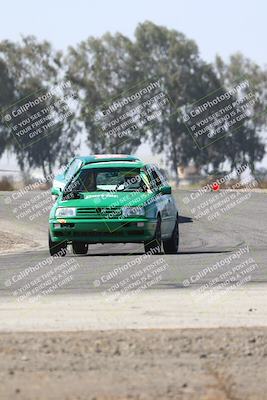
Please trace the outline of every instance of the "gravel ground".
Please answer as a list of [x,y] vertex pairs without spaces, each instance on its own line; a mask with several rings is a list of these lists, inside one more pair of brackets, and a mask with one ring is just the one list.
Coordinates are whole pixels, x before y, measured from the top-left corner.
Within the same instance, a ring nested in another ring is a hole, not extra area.
[[[139,296],[133,306],[117,313],[116,318],[123,323],[128,320],[148,323],[154,317],[154,322],[150,329],[129,330],[119,329],[102,331],[110,316],[107,307],[97,308],[92,300],[95,293],[104,289],[93,287],[94,280],[139,254],[137,250],[127,251],[115,246],[107,246],[102,250],[90,249],[87,257],[78,257],[79,268],[69,286],[57,291],[53,312],[47,307],[53,299],[44,299],[43,310],[32,307],[20,310],[11,305],[16,301],[9,287],[5,286],[6,279],[47,257],[47,217],[46,212],[36,219],[16,218],[21,199],[8,204],[3,200],[8,194],[0,194],[0,231],[5,232],[0,250],[4,254],[17,250],[21,253],[1,256],[0,275],[0,326],[14,333],[0,333],[0,400],[136,400],[175,400],[267,400],[267,338],[265,297],[267,281],[266,262],[267,258],[266,243],[266,196],[255,192],[250,199],[212,223],[202,220],[191,220],[190,207],[182,209],[180,214],[185,217],[181,227],[181,243],[179,256],[165,256],[169,267],[160,286],[150,291],[149,307],[146,301],[138,309],[137,300],[142,303],[143,296]],[[182,287],[183,280],[224,257],[223,253],[245,244],[249,246],[251,254],[259,266],[250,286],[234,291],[218,304],[213,304],[212,316],[219,319],[223,315],[227,323],[234,320],[236,328],[208,328],[211,318],[207,319],[209,310],[204,303],[202,314],[192,302],[189,290]],[[91,320],[94,330],[78,331],[80,321],[90,322],[91,314],[103,324],[97,326]],[[174,330],[168,325],[156,325],[163,317],[169,321],[170,313],[174,317],[179,317],[183,324],[176,323]],[[168,297],[176,296],[176,302],[164,301],[158,295],[158,289],[163,289]],[[33,332],[49,322],[55,332]],[[26,334],[24,327],[19,333],[9,328],[33,324]],[[178,204],[183,205],[183,198],[191,193],[177,193]],[[62,332],[64,324],[75,325],[76,331],[70,333],[69,326]],[[61,309],[61,295],[67,296],[66,307]],[[241,315],[249,318],[251,328],[245,326]],[[203,329],[199,326],[189,325],[188,321],[205,324]],[[26,197],[30,200],[39,193],[29,193]],[[32,311],[36,311],[35,318],[30,319]],[[84,295],[88,295],[88,302],[84,302]],[[137,318],[141,312],[143,319]],[[33,278],[29,275],[27,283]]]
[[143,330],[79,332],[75,333],[8,333],[0,335],[0,400],[82,399],[87,400],[159,399],[242,400],[267,400],[267,328],[235,328],[224,329]]
[[24,236],[8,232],[4,232],[1,228],[0,254],[9,254],[13,252],[32,250],[38,246],[38,243],[34,242],[34,241],[29,239]]

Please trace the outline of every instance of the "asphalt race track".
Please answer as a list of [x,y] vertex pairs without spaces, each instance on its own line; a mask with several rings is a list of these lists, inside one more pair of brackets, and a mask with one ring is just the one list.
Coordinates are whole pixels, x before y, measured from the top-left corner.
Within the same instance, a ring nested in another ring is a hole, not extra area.
[[[131,307],[139,303],[145,308],[161,296],[165,300],[156,302],[162,314],[169,309],[168,302],[174,302],[178,295],[181,301],[177,304],[172,303],[170,309],[179,309],[179,304],[189,307],[188,293],[208,282],[218,275],[218,271],[210,271],[204,274],[200,272],[246,247],[250,251],[238,260],[239,264],[242,258],[252,257],[257,266],[250,275],[249,281],[232,291],[227,300],[238,291],[238,297],[246,296],[249,290],[253,291],[249,297],[253,299],[255,293],[265,293],[267,277],[266,263],[267,259],[267,230],[266,193],[250,193],[250,197],[213,220],[197,216],[195,210],[184,204],[192,192],[178,191],[175,193],[180,215],[180,246],[178,255],[154,255],[145,259],[142,244],[92,245],[86,256],[74,256],[71,252],[64,258],[54,259],[52,264],[30,273],[18,281],[9,283],[13,276],[17,277],[28,268],[36,265],[50,256],[46,247],[47,233],[47,213],[32,221],[26,218],[16,219],[12,210],[19,205],[19,201],[12,201],[12,205],[6,204],[7,193],[1,193],[1,223],[10,231],[16,226],[14,233],[39,242],[33,250],[0,255],[0,297],[13,307],[17,304],[26,307],[25,302],[16,300],[20,295],[24,295],[33,281],[50,269],[59,266],[64,262],[71,260],[67,267],[75,266],[70,279],[53,291],[40,298],[39,302],[48,304],[51,299],[54,308],[61,301],[61,311],[65,307],[67,313],[67,304],[77,308],[80,303],[91,305],[90,312],[94,313],[93,304],[104,313],[110,312],[112,288],[127,286],[125,279],[131,274],[136,280],[138,271],[153,263],[164,266],[164,270],[160,273],[160,279],[155,279],[147,289],[130,298]],[[129,291],[120,298],[120,307],[116,311],[116,320],[120,325],[119,311],[126,307]],[[197,203],[209,201],[217,193],[205,193]],[[115,269],[128,263],[132,263],[128,270],[114,274]],[[23,201],[34,196],[36,192],[25,194]],[[153,325],[153,311],[158,318],[157,309],[150,311]],[[24,286],[23,292],[18,290]],[[224,276],[221,281],[227,280]],[[99,320],[96,325],[99,329]],[[242,303],[249,307],[245,301]],[[164,326],[164,320],[160,326]]]
[[[191,204],[190,196],[196,192],[177,191],[176,197],[180,212],[180,250],[178,255],[155,255],[145,258],[142,245],[93,245],[87,256],[74,256],[70,253],[62,259],[50,259],[47,247],[47,212],[43,210],[32,218],[15,216],[39,193],[26,193],[21,200],[6,201],[13,193],[0,193],[0,227],[2,234],[0,264],[0,397],[5,399],[40,400],[80,398],[85,399],[181,399],[185,400],[212,399],[266,399],[267,344],[266,339],[267,317],[266,229],[267,228],[266,193],[255,193],[228,209],[215,200],[216,193],[206,193]],[[204,204],[216,204],[216,217],[208,220]],[[136,284],[140,280],[148,286],[142,290],[128,289],[129,284]],[[222,288],[213,293],[213,281]],[[234,197],[229,204],[234,205]]]

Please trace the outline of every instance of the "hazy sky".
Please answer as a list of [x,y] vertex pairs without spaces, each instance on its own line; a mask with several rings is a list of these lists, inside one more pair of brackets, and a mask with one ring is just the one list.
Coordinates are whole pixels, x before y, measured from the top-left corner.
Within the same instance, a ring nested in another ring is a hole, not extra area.
[[[206,61],[213,61],[216,54],[220,54],[226,60],[230,54],[240,51],[261,65],[267,65],[267,22],[267,0],[225,0],[220,2],[212,0],[161,0],[136,0],[132,1],[122,0],[99,0],[95,1],[77,0],[73,1],[63,0],[47,0],[43,1],[25,0],[1,1],[0,40],[6,39],[19,40],[21,35],[33,34],[39,39],[47,39],[53,43],[56,48],[64,49],[69,45],[74,45],[91,35],[99,36],[107,31],[114,32],[119,31],[132,38],[137,24],[146,20],[178,30],[197,42],[202,56]],[[6,163],[6,159],[0,161],[0,168]]]
[[49,39],[57,48],[65,48],[69,45],[73,45],[91,35],[98,36],[108,31],[112,32],[119,31],[128,36],[132,37],[137,24],[146,20],[152,21],[180,31],[196,41],[204,59],[212,61],[217,52],[226,58],[233,52],[241,51],[262,65],[267,63],[266,49],[267,27],[267,0],[224,0],[220,2],[212,0],[132,0],[99,0],[95,1],[77,0],[73,1],[65,0],[47,0],[43,1],[25,0],[1,1],[1,12],[0,39],[18,40],[20,35],[33,34],[42,39]]

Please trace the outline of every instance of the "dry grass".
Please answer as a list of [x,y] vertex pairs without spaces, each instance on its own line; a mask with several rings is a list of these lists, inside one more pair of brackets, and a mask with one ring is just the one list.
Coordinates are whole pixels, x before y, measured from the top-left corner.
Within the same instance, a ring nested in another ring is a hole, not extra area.
[[9,191],[14,190],[14,187],[12,178],[8,177],[3,177],[0,181],[0,191]]

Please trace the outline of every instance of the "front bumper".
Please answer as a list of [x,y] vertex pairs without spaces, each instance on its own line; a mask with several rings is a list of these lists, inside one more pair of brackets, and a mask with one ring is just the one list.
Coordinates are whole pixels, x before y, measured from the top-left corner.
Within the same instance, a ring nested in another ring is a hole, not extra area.
[[[61,219],[57,218],[49,220],[51,238],[53,242],[72,241],[80,241],[88,243],[127,243],[142,242],[153,238],[156,226],[157,220],[152,220],[139,217],[141,218],[130,218],[109,220],[103,219],[102,220],[96,219],[79,219],[71,218]],[[55,227],[56,224],[59,227]]]

